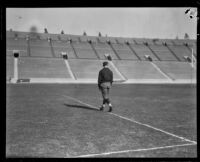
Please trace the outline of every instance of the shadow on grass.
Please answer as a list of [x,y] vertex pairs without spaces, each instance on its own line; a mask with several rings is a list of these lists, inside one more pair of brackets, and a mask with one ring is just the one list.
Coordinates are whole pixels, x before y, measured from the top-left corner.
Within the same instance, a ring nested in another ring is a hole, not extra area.
[[65,106],[75,108],[79,108],[91,110],[96,111],[100,111],[98,109],[86,106],[79,105],[73,104],[75,105],[69,104],[64,103]]

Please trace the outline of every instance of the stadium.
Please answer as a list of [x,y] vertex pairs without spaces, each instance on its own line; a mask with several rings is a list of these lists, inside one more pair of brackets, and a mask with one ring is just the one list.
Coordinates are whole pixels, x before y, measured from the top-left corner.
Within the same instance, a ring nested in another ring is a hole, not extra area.
[[[81,35],[48,33],[13,31],[6,31],[6,81],[7,85],[6,124],[6,157],[64,157],[68,158],[93,157],[197,157],[196,116],[196,73],[197,43],[195,39],[159,39],[101,36],[89,36],[85,33]],[[111,98],[114,108],[112,113],[98,111],[102,100],[97,85],[98,73],[104,61],[108,61],[114,77],[114,81],[111,93]]]

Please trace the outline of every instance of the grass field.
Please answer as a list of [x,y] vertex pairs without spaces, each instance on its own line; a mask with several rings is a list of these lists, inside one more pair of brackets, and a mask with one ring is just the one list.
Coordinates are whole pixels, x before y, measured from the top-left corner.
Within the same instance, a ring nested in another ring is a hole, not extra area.
[[196,87],[188,85],[113,85],[111,92],[111,99],[113,106],[113,113],[108,113],[106,108],[103,113],[95,108],[100,106],[102,102],[101,95],[96,85],[42,84],[7,84],[6,126],[6,156],[9,157],[197,157],[196,133]]

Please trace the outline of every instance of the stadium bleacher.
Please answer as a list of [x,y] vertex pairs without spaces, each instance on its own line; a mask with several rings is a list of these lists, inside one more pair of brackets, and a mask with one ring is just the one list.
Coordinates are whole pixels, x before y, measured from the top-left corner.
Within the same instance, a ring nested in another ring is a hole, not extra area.
[[120,58],[120,59],[131,60],[138,60],[137,56],[136,56],[126,44],[113,43],[112,46],[115,50]]
[[64,34],[60,34],[62,35],[59,35],[62,41],[69,41],[71,39],[69,35]]
[[144,61],[139,61],[141,62],[135,61],[115,60],[113,62],[117,67],[127,78],[132,79],[167,79],[153,67],[150,62]]
[[70,62],[69,63],[73,72],[74,72],[75,77],[78,79],[97,79],[98,75],[98,72],[101,67],[101,64],[99,60],[93,60],[77,59],[72,59],[68,61]]
[[53,55],[51,49],[50,42],[49,42],[46,40],[30,39],[29,44],[30,42],[30,55],[33,57],[53,57]]
[[95,59],[97,59],[97,57],[94,51],[91,46],[88,42],[72,42],[73,47],[76,52],[76,54],[78,57],[79,58]]
[[127,42],[130,44],[136,44],[136,42],[131,38],[124,38],[126,43]]
[[196,58],[197,54],[197,46],[196,42],[192,42],[188,43],[187,41],[188,46],[186,47],[188,48],[191,53],[193,48],[193,53]]
[[174,45],[173,41],[170,39],[160,39],[160,40],[164,45],[166,43],[168,45]]
[[139,44],[135,45],[136,44],[130,44],[130,45],[140,58],[142,60],[146,60],[145,57],[145,55],[149,55],[153,60],[158,60],[156,56],[155,58],[155,56],[151,51],[146,45]]
[[168,46],[174,53],[181,61],[185,61],[184,56],[189,56],[191,59],[191,53],[187,47],[183,45],[168,45]]
[[13,31],[6,31],[6,36],[7,40],[9,38],[14,38],[18,35]]
[[175,56],[171,53],[167,47],[163,45],[149,45],[149,46],[160,59],[162,61],[178,61]]
[[79,36],[72,35],[68,35],[71,41],[74,42],[79,42]]
[[154,63],[156,64],[156,65],[166,73],[174,79],[192,79],[196,78],[196,74],[194,73],[196,73],[189,63],[185,62],[174,62],[170,61],[160,62],[158,61]]
[[26,39],[18,38],[17,39],[11,38],[7,38],[6,43],[6,50],[7,50],[6,54],[10,56],[13,55],[13,50],[19,50],[20,52],[20,56],[26,56],[30,55],[28,53],[28,44]]
[[56,41],[52,41],[52,45],[55,57],[62,57],[61,54],[61,52],[66,52],[68,56],[68,58],[76,58],[76,55],[75,55],[73,50],[69,42]]
[[116,41],[120,44],[126,43],[127,40],[123,38],[119,37],[120,38],[116,38]]
[[[99,70],[103,69],[102,68],[102,62],[106,60],[93,60],[77,59],[72,59],[68,61],[70,62],[69,63],[73,72],[74,72],[75,77],[78,79],[96,79],[97,81]],[[116,72],[111,66],[109,66],[113,72],[114,79],[120,79],[120,77]]]
[[86,36],[83,36],[79,37],[81,42],[88,42],[88,37]]
[[108,37],[98,37],[98,41],[101,43],[105,43],[109,40]]
[[20,38],[24,38],[25,40],[26,36],[27,38],[30,33],[24,32],[17,32],[17,37]]
[[32,57],[24,57],[19,59],[19,78],[70,78],[70,76],[66,66],[63,59],[59,58],[44,58],[36,57],[38,58]]
[[[194,48],[194,54],[196,57],[196,41],[193,40],[150,39],[111,37],[81,36],[65,34],[58,34],[18,32],[6,31],[6,49],[7,50],[6,57],[6,81],[13,77],[13,50],[20,50],[19,65],[19,78],[63,78],[72,79],[69,74],[69,72],[61,55],[61,52],[66,52],[69,60],[68,61],[72,71],[77,79],[90,79],[97,80],[98,73],[102,66],[102,62],[105,61],[105,54],[109,54],[112,58],[114,64],[125,78],[130,79],[145,79],[143,80],[154,79],[163,80],[167,78],[150,62],[146,60],[145,55],[149,55],[153,60],[154,63],[165,73],[173,79],[184,79],[189,80],[191,77],[196,78],[196,73],[194,69],[186,60],[183,56],[189,56],[191,59],[191,48]],[[110,67],[114,74],[114,79],[118,80],[122,79],[120,75],[116,69],[111,66]],[[47,39],[51,37],[51,41]]]
[[114,44],[112,43],[117,43],[115,38],[113,37],[108,37],[107,39],[110,43]]
[[94,47],[100,59],[105,59],[105,56],[103,56],[107,53],[111,55],[110,56],[113,58],[111,59],[118,59],[114,52],[111,48],[107,43],[93,43],[93,47]]
[[151,45],[153,45],[154,44],[152,40],[153,39],[148,39],[142,38],[144,39],[140,38],[134,38],[134,41],[138,44],[142,44],[147,43]]
[[91,41],[93,43],[97,43],[97,38],[94,36],[87,36],[88,41]]

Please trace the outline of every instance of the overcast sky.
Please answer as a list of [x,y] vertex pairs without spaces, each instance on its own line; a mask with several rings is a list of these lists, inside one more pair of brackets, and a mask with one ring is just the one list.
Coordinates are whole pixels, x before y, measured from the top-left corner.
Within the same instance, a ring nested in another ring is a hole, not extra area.
[[104,37],[107,33],[107,35],[117,37],[154,38],[168,38],[173,39],[177,36],[182,39],[187,32],[191,39],[196,39],[197,25],[197,18],[191,19],[190,20],[189,16],[184,14],[184,13],[187,8],[6,8],[6,29],[8,30],[11,28],[17,31],[29,31],[32,26],[36,26],[39,32],[43,32],[46,27],[50,33],[59,33],[64,29],[65,34],[69,34],[82,35],[84,30],[88,35],[97,36],[100,31]]

